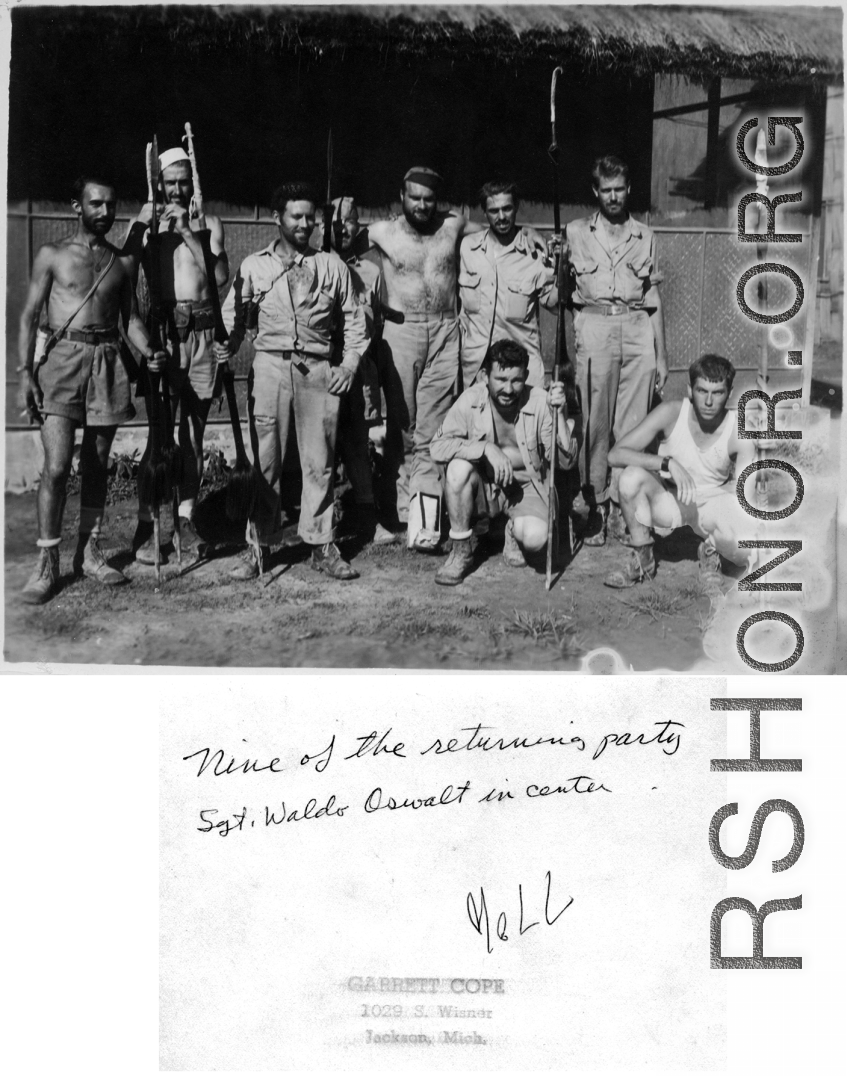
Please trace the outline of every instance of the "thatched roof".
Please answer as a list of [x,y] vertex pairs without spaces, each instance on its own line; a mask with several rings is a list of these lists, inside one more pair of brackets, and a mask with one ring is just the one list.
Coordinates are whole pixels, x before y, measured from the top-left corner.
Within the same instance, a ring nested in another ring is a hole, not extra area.
[[629,69],[633,74],[676,73],[705,78],[715,75],[771,80],[831,80],[843,74],[841,9],[837,7],[795,7],[591,6],[543,5],[502,6],[344,5],[314,6],[285,5],[270,7],[196,7],[124,8],[113,18],[136,20],[139,29],[155,27],[186,49],[234,48],[322,53],[357,48],[419,57],[434,54],[505,62],[535,59],[566,64],[585,70]]

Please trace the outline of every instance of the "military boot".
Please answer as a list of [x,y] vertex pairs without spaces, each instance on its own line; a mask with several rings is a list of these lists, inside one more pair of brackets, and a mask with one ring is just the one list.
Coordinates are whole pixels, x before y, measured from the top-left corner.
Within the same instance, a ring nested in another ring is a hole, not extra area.
[[465,576],[470,572],[473,566],[474,555],[470,537],[463,539],[452,539],[452,548],[447,560],[437,571],[435,577],[435,582],[440,585],[447,586],[455,586],[460,584]]
[[641,582],[654,578],[657,570],[653,552],[653,541],[643,545],[630,547],[629,553],[623,567],[612,572],[604,580],[604,585],[617,589],[624,589],[632,587]]
[[513,522],[510,520],[506,527],[505,533],[503,553],[503,560],[508,567],[515,568],[522,568],[527,566],[527,562],[523,551],[514,534]]
[[21,599],[24,603],[36,605],[46,603],[55,595],[58,589],[60,576],[59,547],[57,545],[52,547],[40,548],[38,562],[21,594]]
[[117,569],[110,566],[107,562],[104,554],[99,545],[99,539],[93,535],[86,538],[81,534],[77,553],[74,559],[74,570],[77,575],[81,574],[96,581],[105,586],[114,586],[127,583],[128,579]]
[[720,556],[710,540],[706,539],[700,545],[698,549],[698,569],[699,581],[705,594],[710,597],[719,597],[722,593],[721,580],[722,576]]

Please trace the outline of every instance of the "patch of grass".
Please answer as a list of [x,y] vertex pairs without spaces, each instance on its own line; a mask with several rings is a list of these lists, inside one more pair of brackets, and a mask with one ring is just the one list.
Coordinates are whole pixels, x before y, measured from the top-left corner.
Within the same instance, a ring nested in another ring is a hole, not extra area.
[[683,615],[680,611],[684,603],[684,599],[679,593],[671,594],[651,588],[630,599],[616,599],[622,604],[634,610],[636,614],[648,615],[654,622],[659,622],[663,616],[679,617]]
[[690,605],[705,596],[705,591],[701,582],[697,580],[692,582],[686,582],[681,585],[677,591],[677,595],[682,603],[686,605]]
[[536,643],[555,646],[563,658],[579,656],[584,651],[584,647],[578,635],[574,618],[569,615],[549,609],[545,611],[520,610],[515,607],[512,620],[505,628],[512,633],[530,638]]
[[515,607],[509,628],[513,633],[530,637],[536,642],[551,639],[558,643],[564,634],[575,632],[573,618],[566,614],[556,613],[549,609],[545,611],[520,610]]
[[469,618],[486,619],[490,618],[490,612],[485,606],[475,606],[467,604],[463,604],[459,610],[459,615],[463,617]]

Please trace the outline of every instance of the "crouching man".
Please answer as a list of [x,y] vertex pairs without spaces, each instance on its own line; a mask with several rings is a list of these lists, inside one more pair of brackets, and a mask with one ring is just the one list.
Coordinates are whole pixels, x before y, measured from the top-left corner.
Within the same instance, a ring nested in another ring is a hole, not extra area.
[[451,527],[452,551],[447,561],[436,573],[435,582],[447,586],[458,585],[473,566],[472,532],[475,517],[505,514],[509,517],[505,535],[504,560],[511,567],[525,567],[527,554],[539,553],[546,545],[548,508],[547,473],[555,412],[560,465],[570,467],[578,449],[572,437],[573,421],[567,419],[564,385],[556,381],[548,391],[527,386],[529,355],[524,347],[510,340],[498,340],[488,349],[482,367],[484,376],[462,394],[448,412],[430,447],[433,461],[446,466],[445,492]]
[[[738,502],[733,481],[734,470],[753,459],[752,441],[739,447],[736,411],[726,408],[735,374],[731,361],[708,353],[690,365],[688,399],[662,403],[610,450],[609,464],[624,468],[619,483],[621,509],[629,530],[631,547],[626,562],[603,581],[612,588],[628,588],[657,574],[653,550],[653,531],[664,536],[687,524],[702,540],[698,555],[701,583],[708,594],[720,593],[721,555],[735,564],[746,565],[750,556],[738,548],[738,536],[748,517]],[[646,450],[659,437],[658,455]]]

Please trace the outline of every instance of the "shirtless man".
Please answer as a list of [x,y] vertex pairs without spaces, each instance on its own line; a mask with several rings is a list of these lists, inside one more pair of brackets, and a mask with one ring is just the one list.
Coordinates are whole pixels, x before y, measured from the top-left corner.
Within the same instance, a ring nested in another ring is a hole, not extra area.
[[[159,157],[165,202],[160,220],[158,245],[162,309],[158,312],[162,323],[167,325],[169,355],[166,366],[174,418],[179,407],[179,441],[183,476],[179,492],[179,511],[182,555],[190,562],[199,556],[201,543],[192,520],[202,477],[204,431],[216,386],[217,364],[214,352],[214,312],[211,287],[222,287],[229,278],[223,226],[217,217],[205,215],[210,253],[209,265],[214,267],[214,284],[210,283],[199,221],[189,216],[193,187],[190,159],[181,148],[164,151]],[[139,501],[138,527],[134,541],[136,560],[146,564],[156,564],[152,507]],[[138,235],[138,225],[149,224],[153,208],[148,204],[130,225],[130,235]],[[150,246],[145,241],[145,258],[150,258]]]
[[466,390],[451,408],[431,444],[432,459],[446,466],[445,492],[450,520],[451,555],[435,575],[437,585],[457,586],[471,570],[474,556],[472,542],[474,517],[508,514],[503,555],[507,567],[526,567],[525,553],[538,553],[546,546],[548,529],[548,473],[551,438],[555,412],[557,448],[564,466],[570,466],[578,449],[572,437],[573,420],[568,420],[564,384],[556,381],[548,393],[527,383],[530,357],[526,348],[511,339],[500,339],[488,349],[482,365],[483,378]]
[[[381,253],[386,296],[383,335],[379,367],[386,399],[386,455],[397,472],[397,515],[408,524],[407,545],[421,552],[436,551],[440,541],[440,512],[441,492],[438,470],[430,456],[430,442],[453,400],[459,364],[459,327],[457,315],[458,244],[465,235],[485,229],[483,225],[436,209],[442,178],[430,168],[414,167],[406,173],[401,191],[403,217],[369,224],[369,240]],[[537,235],[528,232],[536,243],[545,246]]]
[[[105,512],[109,452],[118,425],[134,417],[129,376],[121,358],[118,319],[120,314],[130,340],[151,363],[165,359],[162,353],[155,355],[136,307],[133,279],[136,266],[133,257],[113,247],[106,238],[116,216],[115,186],[97,174],[84,174],[74,183],[71,204],[78,219],[77,230],[66,239],[42,246],[35,257],[29,290],[20,323],[19,346],[22,403],[31,422],[40,422],[45,459],[38,492],[39,561],[23,592],[22,601],[42,605],[56,594],[60,578],[59,553],[66,486],[72,459],[76,426],[84,426],[80,458],[81,502],[78,545],[73,570],[108,586],[127,582],[121,572],[108,565],[98,543]],[[36,360],[36,343],[40,316],[46,304],[51,335],[42,354]],[[95,292],[81,305],[96,281],[100,281]]]
[[[755,456],[751,441],[738,441],[736,413],[726,408],[735,373],[732,363],[718,355],[706,354],[690,365],[688,399],[662,403],[613,446],[609,454],[609,465],[624,468],[619,481],[622,514],[630,532],[630,552],[626,564],[603,581],[612,588],[627,588],[656,575],[652,531],[665,535],[686,524],[703,539],[698,554],[701,581],[707,593],[720,593],[720,555],[739,565],[746,565],[750,555],[739,550],[738,537],[748,518],[739,504],[733,481],[734,468],[745,466]],[[659,437],[658,455],[646,450]]]

